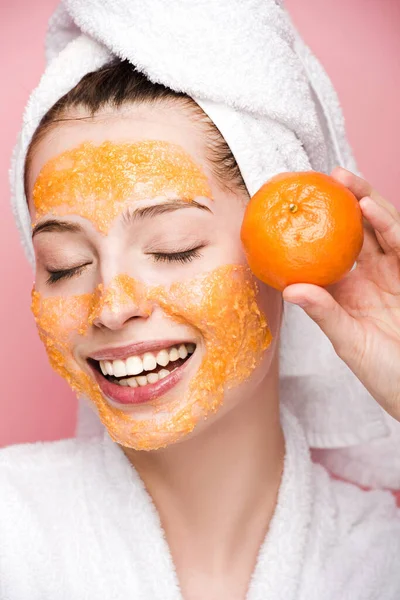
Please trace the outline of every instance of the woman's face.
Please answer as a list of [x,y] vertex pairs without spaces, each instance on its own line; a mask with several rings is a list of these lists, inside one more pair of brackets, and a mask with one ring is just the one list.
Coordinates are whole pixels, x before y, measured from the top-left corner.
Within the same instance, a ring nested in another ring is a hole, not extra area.
[[178,107],[125,106],[122,111],[103,111],[94,118],[69,120],[46,134],[34,151],[29,173],[28,191],[36,259],[36,278],[31,305],[52,366],[70,383],[74,390],[90,399],[113,439],[125,447],[154,450],[200,432],[238,404],[266,388],[269,367],[274,356],[281,315],[281,294],[258,283],[248,270],[239,238],[246,199],[244,193],[223,190],[205,157],[204,132]]

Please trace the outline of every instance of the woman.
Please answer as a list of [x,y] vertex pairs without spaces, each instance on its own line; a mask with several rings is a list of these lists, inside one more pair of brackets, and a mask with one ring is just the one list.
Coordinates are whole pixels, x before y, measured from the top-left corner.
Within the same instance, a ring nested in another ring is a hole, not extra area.
[[[51,362],[79,394],[89,399],[107,431],[89,439],[11,447],[0,452],[0,575],[0,598],[94,598],[103,595],[119,598],[293,598],[397,598],[400,592],[397,563],[400,550],[400,518],[393,499],[387,492],[364,492],[352,485],[332,480],[322,467],[311,462],[305,434],[297,419],[285,409],[279,414],[279,335],[283,308],[282,295],[256,281],[247,268],[238,234],[249,193],[228,144],[204,112],[185,94],[150,81],[127,61],[113,61],[86,75],[46,112],[30,143],[24,167],[25,190],[31,219],[36,268],[32,308]],[[366,219],[366,241],[356,269],[331,292],[311,286],[292,286],[284,291],[284,300],[300,302],[333,343],[336,351],[370,392],[394,416],[399,414],[397,392],[399,341],[396,332],[398,213],[361,179],[340,168],[333,174],[357,194]],[[389,345],[393,363],[381,351]]]

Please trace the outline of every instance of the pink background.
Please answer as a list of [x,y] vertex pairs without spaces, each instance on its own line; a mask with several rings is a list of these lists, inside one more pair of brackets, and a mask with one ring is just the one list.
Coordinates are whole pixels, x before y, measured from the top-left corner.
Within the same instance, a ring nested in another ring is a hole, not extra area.
[[[0,279],[1,283],[0,328],[2,336],[0,351],[1,392],[0,401],[0,446],[27,441],[50,440],[73,435],[75,421],[76,401],[65,382],[51,371],[36,332],[29,308],[33,276],[21,249],[9,205],[8,171],[10,155],[20,124],[20,117],[29,93],[36,84],[43,69],[43,42],[47,19],[56,5],[57,0],[36,0],[33,7],[29,0],[9,0],[0,6],[0,44],[2,93],[0,97],[1,140],[0,145],[0,196],[3,202],[3,219],[0,223]],[[362,172],[390,201],[400,208],[397,192],[400,186],[398,139],[400,132],[400,1],[390,0],[287,0],[287,5],[304,38],[324,64],[338,91],[346,117],[349,137]]]

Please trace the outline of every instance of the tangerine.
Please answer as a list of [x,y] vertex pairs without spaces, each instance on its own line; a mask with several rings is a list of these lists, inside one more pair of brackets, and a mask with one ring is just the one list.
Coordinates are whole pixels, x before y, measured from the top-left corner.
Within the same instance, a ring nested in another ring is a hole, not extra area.
[[349,189],[329,175],[314,171],[282,173],[271,178],[252,196],[246,208],[241,230],[241,238],[250,268],[261,281],[281,291],[288,285],[296,283],[307,283],[324,286],[337,282],[351,269],[362,248],[364,235],[362,213],[357,199]]

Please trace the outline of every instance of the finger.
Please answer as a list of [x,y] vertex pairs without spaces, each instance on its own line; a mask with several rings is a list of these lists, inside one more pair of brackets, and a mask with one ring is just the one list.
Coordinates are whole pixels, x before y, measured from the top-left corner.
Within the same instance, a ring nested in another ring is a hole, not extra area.
[[348,188],[356,196],[358,200],[366,196],[370,197],[380,205],[386,208],[394,217],[400,221],[400,214],[394,205],[384,198],[370,183],[351,172],[341,167],[336,167],[331,174],[332,177],[340,182]]
[[283,300],[299,305],[306,312],[328,337],[338,355],[345,360],[345,356],[351,356],[354,347],[356,347],[361,336],[360,331],[360,327],[356,320],[346,312],[327,290],[318,286],[307,284],[294,284],[285,288],[283,292]]
[[[365,180],[351,172],[341,167],[337,167],[332,171],[331,176],[344,185],[360,200],[362,198],[367,195],[371,195],[374,191],[371,185]],[[357,262],[369,261],[373,257],[378,255],[383,252],[380,242],[373,227],[364,214],[363,215],[364,240],[362,249],[358,258],[357,257]]]
[[371,195],[373,188],[370,183],[348,170],[341,167],[337,167],[332,171],[331,176],[351,190],[354,195],[359,199],[367,195]]
[[[373,200],[378,205],[384,207],[400,224],[400,214],[394,206],[386,200],[374,189],[370,183],[351,172],[341,167],[337,167],[332,172],[332,176],[349,188],[359,200],[367,196]],[[364,244],[358,260],[360,263],[382,253],[389,253],[393,252],[382,236],[373,226],[368,217],[368,213],[363,210]]]
[[387,254],[392,254],[400,257],[400,222],[384,207],[378,204],[371,198],[367,196],[360,200],[360,206],[364,215],[375,229],[378,241],[383,251]]
[[361,209],[363,214],[363,222],[364,238],[362,248],[358,257],[357,258],[357,263],[367,262],[376,257],[383,254],[384,252],[379,239],[378,238],[377,233],[371,223],[368,221],[360,204]]

